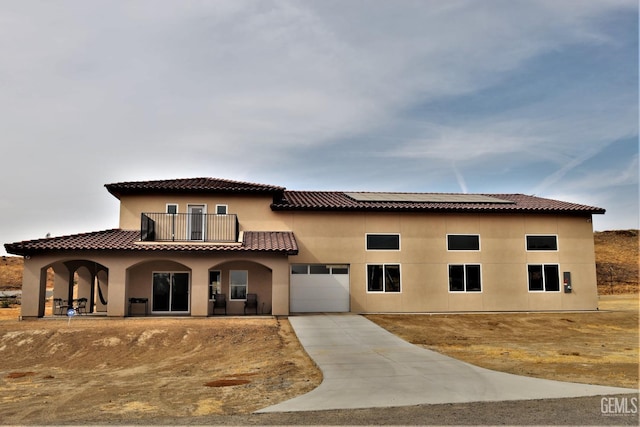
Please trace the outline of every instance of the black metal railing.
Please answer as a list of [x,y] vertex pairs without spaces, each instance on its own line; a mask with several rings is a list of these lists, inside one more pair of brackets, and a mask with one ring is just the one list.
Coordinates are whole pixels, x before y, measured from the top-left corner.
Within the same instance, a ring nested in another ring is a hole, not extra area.
[[239,228],[236,214],[213,214],[191,213],[174,214],[162,213],[141,213],[141,241],[201,242],[237,242]]

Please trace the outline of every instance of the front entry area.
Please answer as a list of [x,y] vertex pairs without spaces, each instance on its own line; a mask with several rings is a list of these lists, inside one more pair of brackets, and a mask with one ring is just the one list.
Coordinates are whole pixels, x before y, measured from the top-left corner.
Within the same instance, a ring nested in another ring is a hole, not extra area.
[[350,312],[349,289],[350,277],[348,265],[297,264],[292,264],[291,268],[290,285],[290,311],[294,313],[327,312]]

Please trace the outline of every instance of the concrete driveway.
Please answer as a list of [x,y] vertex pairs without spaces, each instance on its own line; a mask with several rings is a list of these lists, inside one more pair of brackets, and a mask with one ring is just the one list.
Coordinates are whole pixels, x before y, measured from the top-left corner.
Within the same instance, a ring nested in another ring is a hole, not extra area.
[[281,412],[404,406],[408,405],[561,398],[629,393],[638,393],[633,389],[599,386],[546,380],[520,376],[493,371],[475,366],[408,343],[359,315],[309,315],[305,316],[290,316],[289,320],[304,348],[322,371],[324,378],[320,386],[308,393],[256,412]]

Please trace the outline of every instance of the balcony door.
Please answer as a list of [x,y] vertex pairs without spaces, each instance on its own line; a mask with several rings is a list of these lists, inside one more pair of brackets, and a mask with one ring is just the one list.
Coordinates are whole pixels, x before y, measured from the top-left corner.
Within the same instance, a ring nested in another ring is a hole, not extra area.
[[189,240],[204,241],[205,237],[205,229],[204,225],[205,217],[205,205],[188,205],[188,232]]

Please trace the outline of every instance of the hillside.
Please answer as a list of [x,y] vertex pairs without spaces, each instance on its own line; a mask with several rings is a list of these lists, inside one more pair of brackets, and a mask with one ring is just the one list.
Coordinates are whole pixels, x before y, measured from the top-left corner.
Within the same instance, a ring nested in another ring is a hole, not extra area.
[[[638,230],[615,230],[594,233],[597,275],[598,279],[598,291],[600,295],[615,294],[638,293],[639,269],[639,241]],[[0,259],[0,290],[12,290],[21,288],[22,274],[22,257],[7,256]]]
[[639,261],[640,255],[638,230],[614,230],[594,233],[594,237],[596,257],[596,265],[598,280],[598,291],[600,295],[629,293],[638,293],[639,269]]

